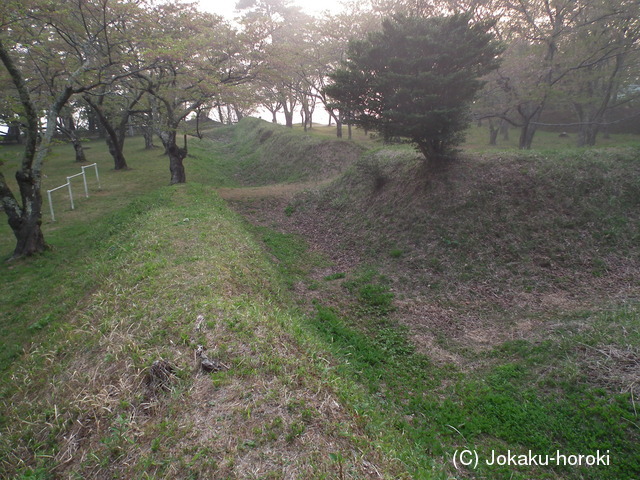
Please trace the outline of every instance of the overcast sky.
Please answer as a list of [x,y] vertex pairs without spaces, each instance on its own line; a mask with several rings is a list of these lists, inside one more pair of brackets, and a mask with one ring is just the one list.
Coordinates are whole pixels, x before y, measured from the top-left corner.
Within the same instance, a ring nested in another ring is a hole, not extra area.
[[[335,14],[341,9],[340,4],[341,0],[293,0],[292,3],[301,7],[307,13],[313,15],[328,10]],[[236,13],[234,11],[237,0],[198,0],[204,11],[206,11],[219,14],[231,19],[235,17]]]

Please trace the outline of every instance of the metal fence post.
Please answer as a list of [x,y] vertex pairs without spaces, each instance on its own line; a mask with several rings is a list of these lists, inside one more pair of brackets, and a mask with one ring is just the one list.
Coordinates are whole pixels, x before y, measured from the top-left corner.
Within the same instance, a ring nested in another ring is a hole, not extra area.
[[67,184],[70,198],[71,208],[73,210],[75,209],[74,204],[72,191],[71,184],[68,180]]
[[55,218],[53,206],[52,202],[51,191],[53,190],[47,190],[48,197],[49,201],[50,209],[52,220],[54,222],[55,222]]

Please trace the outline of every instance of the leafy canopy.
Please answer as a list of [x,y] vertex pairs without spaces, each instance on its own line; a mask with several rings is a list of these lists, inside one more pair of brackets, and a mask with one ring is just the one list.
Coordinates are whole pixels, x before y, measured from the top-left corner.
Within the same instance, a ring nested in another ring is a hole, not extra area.
[[467,126],[469,106],[483,85],[480,78],[498,67],[501,48],[489,32],[493,22],[472,23],[470,14],[457,14],[446,17],[409,17],[400,15],[384,21],[380,32],[370,33],[365,40],[350,42],[347,58],[343,68],[337,70],[330,76],[334,83],[327,88],[325,92],[338,101],[336,106],[351,118],[352,123],[380,133],[387,140],[397,137],[406,137],[428,158],[441,158],[462,140],[462,133]]

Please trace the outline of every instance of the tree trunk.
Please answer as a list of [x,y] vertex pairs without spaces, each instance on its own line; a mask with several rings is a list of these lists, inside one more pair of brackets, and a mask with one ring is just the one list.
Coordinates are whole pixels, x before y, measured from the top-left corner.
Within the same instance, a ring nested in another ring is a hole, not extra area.
[[109,151],[114,161],[114,170],[122,170],[128,168],[123,152],[122,146],[118,143],[117,138],[114,142],[112,135],[108,135],[106,139],[106,143]]
[[11,124],[9,125],[8,126],[8,130],[5,136],[5,139],[9,141],[14,141],[18,144],[22,144],[22,136],[21,134],[19,125]]
[[77,133],[77,130],[75,126],[75,123],[71,114],[69,114],[62,118],[60,128],[64,134],[68,137],[72,144],[74,148],[75,152],[75,163],[83,163],[87,161],[81,141]]
[[301,99],[301,114],[303,129],[305,132],[308,130],[310,122],[311,115],[311,111],[309,103],[309,99],[310,97],[305,94]]
[[596,146],[596,141],[597,135],[600,129],[599,125],[595,123],[589,123],[581,125],[578,136],[577,145],[578,147],[591,146]]
[[203,137],[202,133],[200,131],[200,119],[201,109],[199,108],[196,112],[196,136],[200,139],[204,138]]
[[0,201],[8,218],[8,222],[16,239],[16,246],[12,255],[12,259],[33,255],[42,252],[48,248],[45,242],[41,227],[42,219],[42,199],[40,189],[40,183],[33,175],[31,171],[25,172],[21,171],[15,174],[23,201],[23,207],[19,205],[5,181],[4,177],[0,172]]
[[120,170],[129,169],[124,155],[124,132],[121,133],[111,128],[106,128],[108,135],[106,140],[110,152],[114,160],[114,170]]
[[232,125],[233,121],[233,118],[231,106],[229,103],[226,107],[227,113],[227,125]]
[[285,105],[284,109],[285,121],[285,125],[290,128],[294,127],[293,126],[293,111],[288,109]]
[[316,102],[314,98],[310,93],[310,98],[312,99],[309,104],[308,107],[308,128],[311,129],[313,128],[313,115],[315,111],[316,103]]
[[44,236],[41,229],[41,215],[39,216],[34,214],[24,218],[17,229],[12,227],[17,240],[15,249],[12,258],[15,259],[34,255],[43,252],[50,247],[45,243]]
[[88,126],[88,131],[89,135],[95,135],[100,136],[103,130],[99,128],[99,121],[95,112],[90,105],[84,107],[87,116]]
[[30,94],[21,72],[14,62],[0,39],[0,59],[5,66],[19,94],[20,102],[24,109],[24,117],[26,121],[26,135],[25,148],[20,170],[15,174],[22,200],[22,205],[19,204],[7,184],[4,177],[0,171],[0,201],[8,218],[8,222],[17,240],[12,259],[31,255],[42,252],[47,248],[41,228],[42,219],[41,172],[42,165],[56,130],[55,125],[60,111],[71,96],[72,91],[69,87],[64,89],[53,101],[47,114],[47,126],[42,140],[40,152],[37,148],[39,120],[39,113],[31,99]]
[[104,96],[100,96],[100,101],[96,104],[88,95],[84,97],[86,102],[91,106],[99,118],[100,122],[107,132],[107,143],[109,150],[113,157],[114,161],[114,169],[117,170],[129,169],[123,152],[127,126],[133,108],[143,96],[144,92],[141,90],[132,97],[130,97],[128,102],[122,109],[116,125],[114,126],[103,110],[102,103]]
[[444,154],[444,145],[440,142],[428,142],[424,143],[417,143],[418,150],[423,154],[425,161],[425,165],[430,168],[435,169],[442,168],[445,163],[446,158]]
[[[118,170],[129,169],[123,153],[123,146],[124,134],[119,134],[104,113],[101,106],[97,104],[89,97],[85,96],[85,101],[91,106],[98,117],[101,125],[107,133],[106,138],[108,149],[114,160],[114,170]],[[124,123],[126,126],[126,121]]]
[[169,159],[171,178],[170,185],[181,183],[186,183],[186,175],[183,163],[184,158],[188,155],[187,146],[186,134],[184,138],[184,148],[180,148],[177,144],[175,131],[171,132],[161,132],[160,137],[162,141]]
[[521,126],[521,131],[519,141],[519,148],[522,150],[526,150],[531,149],[532,141],[537,129],[537,123],[539,120],[546,103],[546,95],[541,100],[526,102],[518,106],[516,109],[522,119]]
[[[17,241],[16,247],[14,253],[14,257],[28,256],[42,252],[47,248],[41,228],[42,220],[42,199],[40,187],[40,182],[33,178],[31,173],[17,172],[16,177],[23,201],[23,214],[17,223],[11,225]],[[12,223],[10,218],[9,222]]]
[[170,184],[172,185],[180,183],[186,183],[186,175],[184,166],[183,161],[186,156],[186,150],[181,148],[174,144],[167,149],[169,155],[171,179]]
[[[596,138],[604,121],[606,113],[610,106],[611,101],[615,98],[618,87],[618,77],[625,63],[626,53],[620,53],[615,56],[615,63],[610,73],[604,81],[595,83],[601,84],[600,89],[590,81],[585,82],[585,90],[590,93],[584,105],[574,101],[574,105],[580,124],[580,129],[578,139],[578,146],[595,146],[596,142]],[[600,92],[599,96],[594,92]]]
[[76,140],[72,140],[73,145],[75,152],[76,163],[83,163],[87,162],[83,147],[80,141]]
[[522,150],[526,150],[531,149],[532,142],[537,129],[536,123],[540,118],[544,105],[543,103],[534,103],[532,104],[526,104],[518,106],[517,110],[522,119],[521,130],[519,140],[519,148]]
[[535,134],[536,130],[536,126],[530,123],[531,122],[527,122],[521,127],[521,131],[519,139],[519,149],[523,150],[527,150],[531,149],[533,138]]
[[145,142],[145,150],[150,150],[155,148],[154,144],[153,143],[153,127],[150,125],[144,125],[143,128],[143,135]]
[[285,118],[285,126],[292,128],[293,126],[293,117],[296,104],[295,98],[289,98],[284,94],[280,100],[280,104],[283,110]]
[[493,120],[494,119],[489,119],[489,145],[493,146],[497,145],[497,138],[499,131],[499,126],[496,126]]
[[502,137],[504,141],[508,141],[509,139],[509,124],[506,120],[502,119],[500,121],[500,130],[502,134]]
[[153,95],[150,99],[150,110],[146,112],[144,117],[145,121],[143,127],[143,135],[145,142],[145,149],[150,150],[156,148],[153,142],[153,138],[155,127],[154,123],[158,117],[157,106],[157,99]]

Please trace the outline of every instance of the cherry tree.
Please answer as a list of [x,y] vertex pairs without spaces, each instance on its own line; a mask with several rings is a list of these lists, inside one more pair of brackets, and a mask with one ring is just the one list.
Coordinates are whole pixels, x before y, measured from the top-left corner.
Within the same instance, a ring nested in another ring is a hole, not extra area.
[[[16,174],[20,200],[12,191],[4,176],[0,174],[0,200],[17,241],[12,259],[43,252],[47,247],[41,228],[42,220],[42,199],[41,190],[42,168],[57,129],[57,121],[68,101],[75,95],[84,93],[128,74],[119,68],[118,47],[121,41],[121,26],[130,17],[132,9],[140,8],[136,2],[109,2],[105,0],[74,0],[62,3],[54,3],[42,0],[7,0],[0,7],[0,59],[10,78],[19,101],[16,105],[16,112],[23,120],[26,135],[25,148],[19,170]],[[44,116],[44,130],[40,130],[40,118]]]
[[145,84],[145,90],[155,99],[154,126],[169,158],[170,184],[186,183],[186,174],[183,161],[188,154],[186,133],[183,144],[179,145],[178,137],[181,123],[190,115],[206,104],[212,104],[222,85],[229,87],[248,81],[255,60],[252,56],[252,38],[240,34],[219,16],[199,12],[191,5],[169,3],[159,5],[152,11],[149,35],[143,45],[145,63],[150,66],[147,71],[137,75]]

